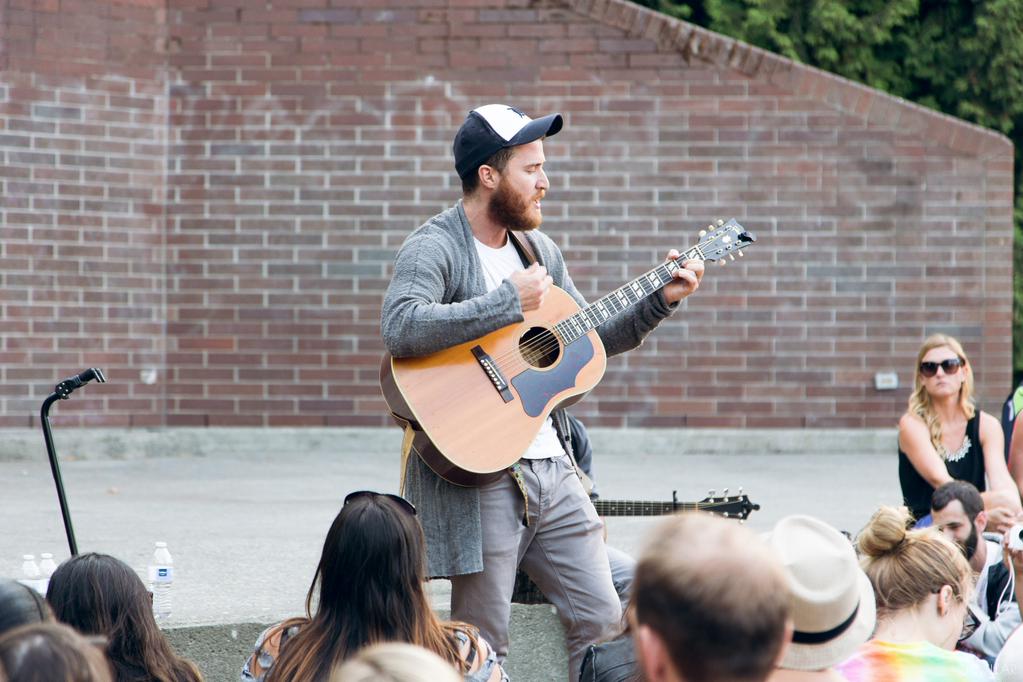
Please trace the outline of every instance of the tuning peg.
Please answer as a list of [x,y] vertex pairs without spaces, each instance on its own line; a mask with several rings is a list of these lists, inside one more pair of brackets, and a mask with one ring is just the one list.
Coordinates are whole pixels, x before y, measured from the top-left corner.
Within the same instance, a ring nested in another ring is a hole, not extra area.
[[739,251],[738,254],[740,258],[744,257],[744,251]]
[[723,226],[724,222],[722,219],[718,219],[716,222],[717,226]]
[[743,486],[739,486],[738,490],[738,494],[743,494],[744,490]]
[[712,231],[715,229],[715,225],[712,223],[708,225],[707,229],[708,231]]
[[722,496],[727,496],[728,494],[728,488],[724,488],[726,489],[723,489]]
[[706,230],[700,230],[698,234],[699,237],[701,238],[706,236],[707,232]]
[[735,261],[735,255],[733,254],[729,254],[729,258],[731,261]]
[[718,262],[720,266],[725,266],[727,263],[728,262],[724,259],[722,259],[719,261]]

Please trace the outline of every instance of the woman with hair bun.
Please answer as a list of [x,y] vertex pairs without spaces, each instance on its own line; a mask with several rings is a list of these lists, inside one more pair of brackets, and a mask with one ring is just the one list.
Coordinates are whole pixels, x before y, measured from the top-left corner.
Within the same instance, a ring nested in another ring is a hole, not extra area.
[[983,682],[995,679],[986,663],[973,655],[953,650],[958,641],[971,633],[968,604],[972,589],[971,569],[960,548],[933,529],[908,530],[913,518],[905,508],[881,507],[857,539],[862,565],[874,589],[877,608],[877,624],[873,638],[862,645],[852,657],[836,668],[849,682],[934,682]]
[[909,399],[906,413],[899,420],[899,476],[904,502],[917,521],[929,514],[931,496],[936,488],[952,480],[964,480],[973,484],[982,494],[988,514],[989,529],[1003,531],[1012,525],[1016,515],[1023,511],[1019,491],[1009,472],[1004,455],[1004,438],[999,422],[995,417],[976,408],[973,399],[974,377],[971,364],[960,342],[949,335],[935,334],[927,338],[919,350],[915,370],[914,390]]

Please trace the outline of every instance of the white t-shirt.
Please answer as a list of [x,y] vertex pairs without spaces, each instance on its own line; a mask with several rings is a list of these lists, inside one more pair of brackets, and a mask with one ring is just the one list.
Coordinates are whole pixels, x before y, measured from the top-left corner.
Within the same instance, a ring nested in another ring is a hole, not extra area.
[[[524,268],[522,260],[511,239],[507,238],[504,247],[493,249],[474,238],[476,249],[480,259],[488,292],[497,288],[513,273]],[[542,459],[560,456],[565,454],[553,425],[552,419],[548,416],[534,440],[522,457],[526,459]]]

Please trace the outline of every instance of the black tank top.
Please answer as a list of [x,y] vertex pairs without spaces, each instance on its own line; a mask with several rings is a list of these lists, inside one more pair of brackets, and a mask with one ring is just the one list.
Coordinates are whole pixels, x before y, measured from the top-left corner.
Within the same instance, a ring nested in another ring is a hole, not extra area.
[[[970,441],[970,445],[966,453],[957,461],[945,461],[946,470],[953,479],[967,481],[973,484],[981,492],[985,491],[985,472],[983,455],[979,434],[980,410],[977,410],[966,426],[966,436]],[[899,449],[899,477],[904,502],[916,520],[930,513],[930,501],[934,489],[916,470],[904,452]]]

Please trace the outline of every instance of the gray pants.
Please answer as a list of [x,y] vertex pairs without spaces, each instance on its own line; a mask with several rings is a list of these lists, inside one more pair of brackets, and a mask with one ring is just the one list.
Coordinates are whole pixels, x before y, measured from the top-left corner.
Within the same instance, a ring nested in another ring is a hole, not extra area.
[[628,604],[630,598],[632,582],[634,577],[637,561],[631,555],[610,545],[606,545],[610,569],[614,586],[619,597],[624,611]]
[[529,501],[530,526],[522,525],[523,497],[512,476],[503,476],[497,481],[480,488],[480,512],[483,534],[483,572],[452,577],[451,619],[475,624],[503,661],[509,649],[508,627],[516,569],[521,566],[557,609],[566,633],[566,642],[569,652],[569,681],[576,682],[586,647],[611,633],[621,622],[621,606],[612,579],[600,521],[574,470],[568,455],[549,459],[520,461]]

